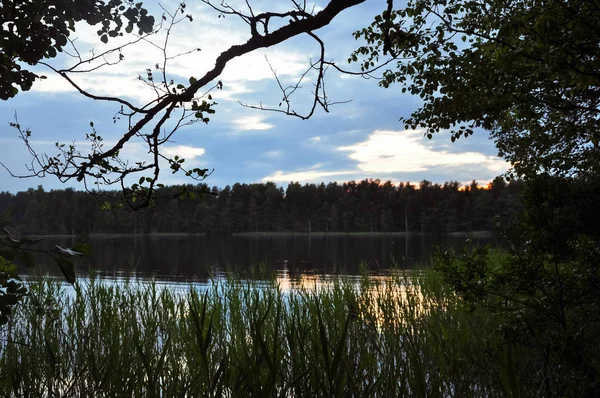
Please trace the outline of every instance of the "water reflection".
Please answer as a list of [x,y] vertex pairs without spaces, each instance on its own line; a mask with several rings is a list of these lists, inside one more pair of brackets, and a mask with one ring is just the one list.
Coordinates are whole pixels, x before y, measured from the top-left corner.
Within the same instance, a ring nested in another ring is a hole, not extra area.
[[[443,248],[463,246],[465,238],[450,236],[414,236],[321,237],[284,237],[278,238],[234,237],[218,238],[193,236],[183,237],[135,237],[91,238],[87,240],[95,253],[77,261],[79,273],[84,274],[90,267],[96,270],[100,277],[112,279],[130,275],[140,278],[170,281],[207,283],[210,279],[231,272],[247,276],[260,271],[269,272],[273,275],[284,275],[291,281],[307,275],[359,275],[363,266],[371,274],[380,275],[395,267],[411,269],[429,260],[436,245]],[[71,238],[46,238],[43,244],[50,248],[56,244],[70,248],[74,243]],[[38,259],[51,274],[59,275],[61,271],[47,258]],[[492,239],[479,239],[478,242],[485,244],[496,244]]]

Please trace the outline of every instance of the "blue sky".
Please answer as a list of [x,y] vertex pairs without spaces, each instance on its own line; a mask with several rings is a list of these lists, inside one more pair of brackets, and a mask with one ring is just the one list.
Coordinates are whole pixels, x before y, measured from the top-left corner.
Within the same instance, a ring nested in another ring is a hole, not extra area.
[[[398,119],[419,107],[419,98],[400,93],[400,85],[383,90],[375,81],[328,71],[326,79],[328,97],[335,101],[353,101],[331,107],[329,114],[319,109],[311,119],[305,121],[276,113],[244,108],[237,102],[277,107],[282,96],[265,58],[272,64],[283,84],[292,84],[316,57],[320,48],[308,37],[299,37],[280,45],[236,59],[227,66],[221,78],[225,89],[212,94],[217,105],[208,125],[201,123],[182,128],[165,147],[166,153],[184,156],[188,166],[214,168],[214,172],[205,182],[222,187],[228,184],[272,181],[285,186],[289,181],[312,182],[348,181],[374,177],[395,182],[428,180],[441,183],[452,180],[465,183],[473,179],[484,183],[507,170],[509,164],[496,157],[497,151],[485,131],[451,144],[449,134],[440,134],[428,141],[420,131],[405,131]],[[112,117],[120,107],[112,103],[89,100],[74,92],[60,77],[40,68],[48,79],[35,85],[32,90],[0,104],[0,160],[16,173],[26,173],[25,164],[31,159],[26,149],[8,125],[16,111],[22,125],[33,130],[32,145],[38,152],[54,153],[53,146],[56,141],[83,144],[91,120],[107,143],[114,142],[126,131],[124,123],[113,124]],[[194,22],[184,22],[174,28],[169,49],[173,55],[199,46],[201,51],[170,61],[166,72],[176,81],[186,82],[190,76],[201,77],[214,63],[216,57],[232,45],[244,43],[249,37],[249,27],[232,17],[221,18],[195,2],[189,1],[187,11],[193,15]],[[124,50],[125,61],[117,65],[73,78],[92,93],[125,97],[139,105],[151,98],[152,92],[140,85],[136,77],[160,60],[160,54],[149,45],[140,43]],[[385,0],[369,0],[342,13],[327,27],[318,32],[326,44],[327,58],[351,70],[346,61],[353,49],[360,45],[351,35],[354,31],[370,24],[374,16],[385,8]],[[49,190],[64,187],[53,177],[38,179],[14,179],[4,170],[0,170],[0,190],[17,191],[40,185]],[[83,55],[92,48],[100,52],[104,47],[95,34],[96,29],[81,25],[74,36]],[[292,99],[293,108],[299,112],[309,110],[312,84],[309,79]],[[141,142],[128,143],[122,152],[125,157],[138,160],[146,155]],[[257,13],[273,6],[284,8],[288,2],[259,0],[252,3]],[[164,173],[160,182],[167,184],[191,182],[183,177]],[[63,66],[74,62],[67,57],[52,60],[52,65]],[[166,1],[160,4],[172,11],[179,3]],[[154,2],[145,1],[155,15],[161,15]],[[83,188],[73,182],[72,187]]]

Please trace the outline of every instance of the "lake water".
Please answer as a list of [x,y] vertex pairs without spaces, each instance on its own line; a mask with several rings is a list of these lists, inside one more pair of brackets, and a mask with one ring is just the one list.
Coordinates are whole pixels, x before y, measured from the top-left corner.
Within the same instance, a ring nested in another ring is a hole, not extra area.
[[[283,275],[292,279],[308,275],[358,275],[363,265],[370,274],[383,275],[395,267],[412,269],[426,263],[434,252],[436,245],[442,248],[461,247],[465,242],[466,237],[417,235],[403,236],[373,236],[218,237],[182,236],[168,237],[129,236],[125,237],[91,237],[86,240],[92,248],[93,254],[76,260],[78,275],[84,277],[92,267],[101,278],[118,279],[128,275],[144,280],[149,279],[168,282],[190,282],[205,283],[211,278],[232,270],[241,275],[248,275],[252,269],[262,268],[279,277]],[[55,244],[65,247],[71,247],[78,242],[75,238],[45,238],[41,246],[52,248]],[[39,260],[50,274],[60,275],[58,268],[48,256]],[[472,240],[482,244],[498,245],[497,240],[490,238],[481,238]]]

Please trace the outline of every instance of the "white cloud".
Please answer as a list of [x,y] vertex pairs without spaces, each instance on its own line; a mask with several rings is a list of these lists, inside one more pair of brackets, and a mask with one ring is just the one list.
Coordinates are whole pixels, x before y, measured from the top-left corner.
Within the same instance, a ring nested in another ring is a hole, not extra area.
[[239,131],[259,131],[268,130],[274,127],[274,125],[269,123],[265,123],[266,117],[261,115],[251,115],[235,119],[233,123]]
[[[217,14],[206,6],[199,3],[191,12],[194,18],[193,22],[183,21],[171,30],[167,50],[167,80],[173,79],[177,83],[188,84],[188,79],[192,76],[199,78],[214,67],[217,57],[232,46],[245,43],[250,37],[249,26],[236,18],[217,18]],[[83,89],[97,95],[127,97],[135,99],[144,104],[156,98],[154,91],[138,80],[138,75],[146,77],[146,68],[152,69],[155,81],[162,81],[162,74],[154,67],[158,63],[161,68],[164,56],[160,48],[165,42],[165,31],[125,48],[122,52],[124,59],[116,65],[106,66],[92,72],[68,75]],[[274,78],[265,57],[267,55],[271,65],[281,79],[296,78],[309,67],[310,53],[298,49],[287,42],[285,46],[258,50],[230,61],[219,78],[224,84],[224,90],[212,93],[216,100],[237,100],[241,94],[254,92],[249,85],[256,81]],[[135,36],[127,35],[111,39],[106,45],[101,42],[96,32],[97,28],[80,22],[73,37],[83,59],[89,58],[92,53],[97,54],[135,40]],[[41,67],[37,72],[47,75],[48,80],[35,83],[33,90],[48,92],[75,92],[70,84],[60,76]],[[67,68],[75,64],[78,60],[62,53],[50,63],[57,68]],[[80,69],[91,69],[103,62],[101,58],[96,62],[80,64]],[[118,52],[107,55],[108,60],[113,63],[119,59]],[[176,2],[165,5],[168,10],[176,7]],[[161,10],[154,10],[156,15],[161,15]],[[74,53],[73,49],[67,48],[70,53]],[[216,84],[216,80],[206,87]]]
[[197,157],[205,154],[205,148],[187,146],[183,145],[178,145],[176,146],[165,147],[162,149],[162,153],[167,156],[172,157],[176,155],[187,160],[188,159],[193,159]]
[[418,179],[433,179],[427,175],[433,173],[448,180],[462,179],[466,175],[479,181],[486,182],[509,169],[509,164],[498,157],[485,155],[477,152],[452,153],[445,149],[437,150],[427,146],[428,142],[423,136],[423,131],[400,131],[376,130],[363,141],[353,145],[338,147],[338,151],[349,152],[348,157],[356,162],[355,168],[331,169],[325,169],[326,164],[318,163],[306,169],[287,172],[280,170],[263,178],[262,181],[286,182],[293,181],[305,182],[334,181],[347,181],[352,179],[379,178],[383,181],[390,180],[395,182]]
[[216,91],[214,90],[211,92],[213,99],[217,101],[222,100],[226,100],[237,101],[241,94],[247,94],[255,92],[246,82],[240,81],[226,81],[223,86],[223,89]]
[[[155,93],[140,81],[132,75],[120,74],[107,74],[92,73],[88,74],[83,74],[72,77],[72,80],[81,88],[91,94],[101,96],[109,96],[133,98],[141,103],[146,103],[151,101],[156,98]],[[55,74],[47,74],[47,79],[36,83],[33,87],[33,90],[49,93],[77,93],[77,90],[61,77]]]
[[434,150],[425,145],[427,141],[423,136],[423,131],[400,131],[376,130],[369,136],[367,140],[350,146],[339,147],[338,150],[350,152],[349,157],[358,162],[358,167],[361,171],[376,174],[385,173],[416,172],[441,170],[448,171],[448,167],[457,169],[464,166],[473,167],[473,174],[499,174],[509,169],[509,164],[498,157],[485,155],[477,152],[452,153],[445,150]]
[[320,136],[317,136],[310,138],[310,141],[313,143],[318,143],[322,141],[322,138]]
[[288,182],[292,181],[299,182],[306,182],[323,181],[323,179],[328,178],[335,180],[337,179],[332,177],[338,177],[352,175],[356,174],[356,171],[349,170],[337,171],[332,171],[310,170],[285,173],[280,170],[273,174],[265,177],[261,180],[264,182],[272,181],[273,182]]
[[254,81],[268,79],[274,79],[273,73],[269,67],[269,63],[279,78],[297,78],[309,68],[310,54],[286,50],[279,48],[272,48],[274,49],[259,50],[234,59],[226,66],[222,76],[224,80],[247,80]]
[[263,157],[274,159],[280,158],[283,154],[283,152],[279,150],[270,150],[272,151],[265,152],[263,155]]

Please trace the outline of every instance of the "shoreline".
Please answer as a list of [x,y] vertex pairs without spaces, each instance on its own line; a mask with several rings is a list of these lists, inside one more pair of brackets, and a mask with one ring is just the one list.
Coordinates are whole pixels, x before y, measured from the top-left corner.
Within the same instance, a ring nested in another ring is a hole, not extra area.
[[[395,237],[426,236],[438,235],[455,237],[489,238],[493,237],[492,231],[462,231],[438,233],[408,232],[401,231],[397,232],[298,232],[249,232],[233,233],[229,235],[211,235],[211,237],[306,237]],[[109,233],[69,234],[26,235],[30,237],[49,238],[71,238],[85,236],[91,238],[113,238],[146,237],[152,238],[185,237],[210,237],[205,233],[167,232],[156,232],[154,233]]]

